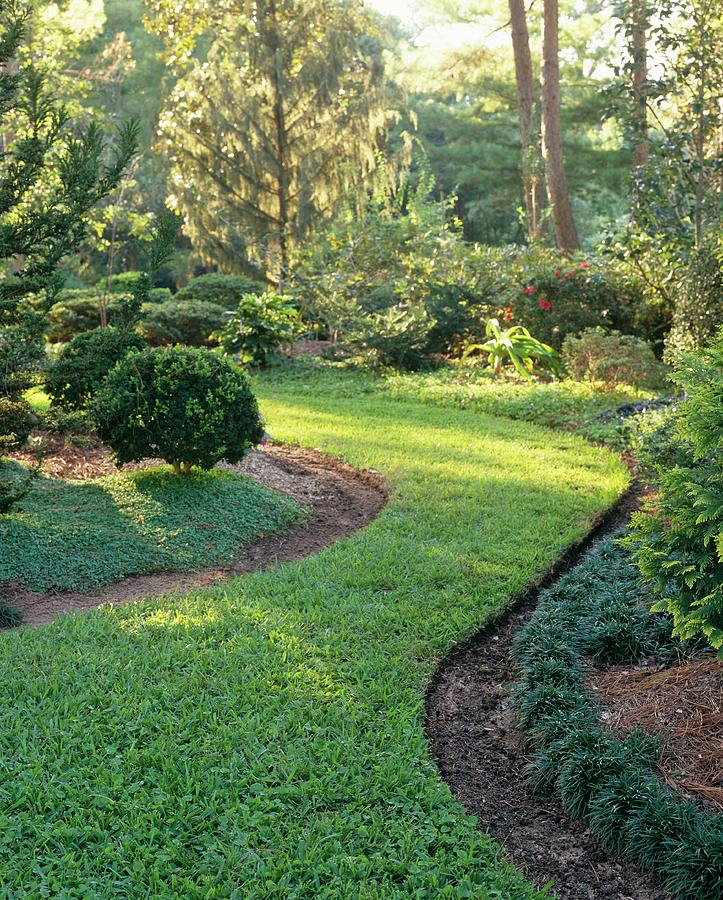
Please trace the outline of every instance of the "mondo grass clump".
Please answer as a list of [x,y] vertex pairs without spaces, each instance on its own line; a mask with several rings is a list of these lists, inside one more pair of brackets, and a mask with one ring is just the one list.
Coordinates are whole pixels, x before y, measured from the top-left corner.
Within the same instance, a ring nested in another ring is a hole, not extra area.
[[585,687],[584,661],[592,661],[599,665],[637,662],[645,656],[675,657],[681,645],[672,638],[672,618],[651,611],[641,600],[640,576],[628,551],[619,545],[620,533],[602,541],[590,551],[582,563],[541,594],[539,606],[529,623],[517,635],[513,651],[521,676],[514,690],[519,722],[535,749],[527,774],[536,790],[556,790],[569,816],[586,819],[601,843],[637,861],[643,868],[657,873],[675,898],[710,900],[723,896],[723,816],[705,812],[693,802],[671,791],[653,772],[659,749],[659,739],[638,730],[620,738],[601,726],[596,700]]

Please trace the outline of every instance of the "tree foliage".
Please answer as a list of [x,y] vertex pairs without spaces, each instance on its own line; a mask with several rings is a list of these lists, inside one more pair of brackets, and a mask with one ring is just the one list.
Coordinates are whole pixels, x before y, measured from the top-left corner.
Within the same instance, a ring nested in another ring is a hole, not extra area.
[[687,394],[678,428],[678,436],[683,445],[683,464],[659,472],[659,487],[654,514],[637,515],[637,532],[631,536],[630,543],[635,549],[638,564],[644,577],[654,584],[661,597],[658,608],[673,614],[676,634],[683,639],[702,633],[713,647],[723,651],[723,331],[707,349],[685,356],[675,378]]
[[278,282],[287,276],[295,248],[314,225],[330,217],[342,194],[364,190],[397,116],[401,98],[387,78],[383,58],[384,38],[358,0],[236,0],[208,10],[202,2],[186,12],[181,4],[158,1],[150,4],[152,25],[167,39],[170,57],[183,72],[161,115],[159,147],[171,166],[171,200],[186,218],[187,233],[202,256],[233,273],[254,265]]

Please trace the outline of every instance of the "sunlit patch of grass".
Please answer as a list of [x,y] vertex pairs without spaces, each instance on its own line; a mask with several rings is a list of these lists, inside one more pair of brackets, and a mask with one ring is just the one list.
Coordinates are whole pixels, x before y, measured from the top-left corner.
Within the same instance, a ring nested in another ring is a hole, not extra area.
[[0,674],[5,694],[0,709],[0,845],[5,890],[18,895],[238,897],[249,898],[530,898],[538,896],[452,797],[430,758],[422,728],[424,687],[442,654],[475,630],[554,560],[625,487],[628,475],[616,456],[573,437],[459,408],[395,399],[385,392],[356,393],[340,377],[338,394],[302,392],[277,373],[257,382],[270,432],[279,440],[300,442],[385,473],[393,490],[390,503],[370,526],[321,553],[265,573],[242,577],[204,592],[68,617],[38,631],[25,629],[0,637]]

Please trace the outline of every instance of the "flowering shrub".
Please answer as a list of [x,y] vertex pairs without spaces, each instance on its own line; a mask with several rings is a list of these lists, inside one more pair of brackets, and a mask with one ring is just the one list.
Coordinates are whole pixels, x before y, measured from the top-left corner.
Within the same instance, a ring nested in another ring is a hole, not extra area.
[[625,301],[621,299],[615,283],[604,265],[583,260],[577,262],[563,261],[547,254],[538,260],[529,254],[516,262],[520,270],[517,288],[513,288],[502,314],[504,321],[523,325],[543,341],[559,349],[567,335],[576,334],[588,328],[603,327],[625,331],[630,330],[631,316]]

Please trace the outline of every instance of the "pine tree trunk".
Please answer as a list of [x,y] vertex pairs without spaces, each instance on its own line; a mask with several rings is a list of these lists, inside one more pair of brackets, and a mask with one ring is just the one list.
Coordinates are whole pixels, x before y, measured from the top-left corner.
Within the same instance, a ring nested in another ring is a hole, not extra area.
[[647,55],[647,0],[631,0],[630,11],[632,30],[632,84],[633,106],[633,149],[632,166],[634,201],[634,217],[639,209],[641,188],[640,183],[641,169],[647,162],[649,155],[649,146],[646,91],[648,62]]
[[288,141],[286,128],[280,54],[280,43],[276,22],[276,0],[270,0],[268,8],[269,32],[269,46],[273,53],[271,81],[273,89],[273,109],[277,163],[277,186],[278,200],[277,223],[277,236],[279,257],[278,286],[281,290],[289,272],[289,250],[288,245],[289,211]]
[[543,15],[543,57],[541,87],[542,91],[542,146],[546,169],[546,183],[552,211],[552,216],[558,248],[566,252],[574,251],[580,247],[569,198],[562,151],[560,113],[559,43],[558,23],[559,17],[558,0],[544,0]]
[[521,154],[521,165],[524,202],[527,219],[528,236],[532,239],[538,237],[542,223],[542,216],[545,203],[545,189],[541,173],[541,164],[539,139],[535,123],[535,111],[536,95],[524,0],[508,0],[509,6],[516,80]]
[[648,161],[649,151],[646,97],[647,69],[647,0],[631,0],[632,48],[632,86],[634,110],[633,114],[634,118],[633,126],[635,144],[633,150],[633,167],[634,173]]

